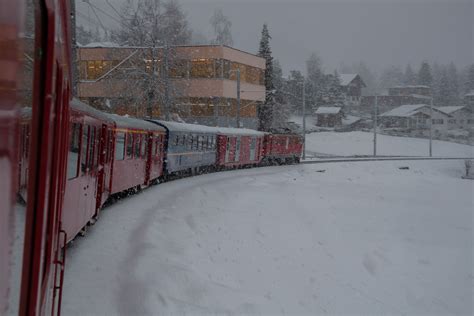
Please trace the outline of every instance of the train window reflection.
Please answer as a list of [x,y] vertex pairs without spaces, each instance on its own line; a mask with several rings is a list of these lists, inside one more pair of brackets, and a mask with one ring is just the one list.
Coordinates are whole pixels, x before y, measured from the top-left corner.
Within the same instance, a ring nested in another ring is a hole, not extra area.
[[123,133],[117,133],[115,149],[115,159],[118,160],[124,160],[125,152],[125,134]]
[[67,169],[68,175],[68,179],[72,179],[78,176],[79,149],[80,141],[80,124],[74,122],[71,127],[70,138],[70,144],[68,156],[68,165]]

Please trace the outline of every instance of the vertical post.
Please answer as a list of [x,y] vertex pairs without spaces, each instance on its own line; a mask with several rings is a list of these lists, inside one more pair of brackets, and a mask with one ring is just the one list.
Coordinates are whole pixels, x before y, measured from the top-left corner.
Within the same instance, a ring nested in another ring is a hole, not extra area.
[[167,44],[167,42],[165,42],[164,51],[164,69],[165,89],[164,93],[165,101],[165,120],[168,121],[170,120],[170,90],[169,69],[169,48]]
[[305,151],[306,153],[306,106],[305,87],[305,81],[303,78],[303,85],[302,90],[303,96],[302,94],[303,116],[303,158],[302,156],[303,160],[304,160],[306,156]]
[[147,109],[147,115],[149,119],[153,119],[153,112],[154,94],[155,82],[156,68],[156,64],[155,60],[156,60],[154,48],[151,48],[151,60],[152,64],[151,71],[151,77],[149,81],[148,88],[148,95],[147,102],[148,100]]
[[433,115],[433,97],[431,97],[430,102],[430,123],[429,140],[429,156],[432,157],[432,135]]
[[237,109],[236,118],[237,128],[241,127],[240,126],[240,119],[241,101],[241,76],[240,69],[239,67],[236,71],[237,79]]
[[377,154],[377,125],[378,107],[378,102],[377,93],[375,93],[374,111],[373,124],[373,146],[373,156],[375,157]]
[[70,4],[71,32],[71,63],[72,61],[71,74],[72,80],[71,84],[72,92],[73,96],[77,96],[78,71],[77,70],[77,48],[76,25],[76,11],[75,0],[70,0]]

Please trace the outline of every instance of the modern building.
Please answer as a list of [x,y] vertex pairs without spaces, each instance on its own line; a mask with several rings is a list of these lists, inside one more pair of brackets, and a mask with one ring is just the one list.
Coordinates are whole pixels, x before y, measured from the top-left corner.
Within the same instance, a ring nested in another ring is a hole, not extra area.
[[[127,114],[139,117],[149,116],[182,120],[189,123],[196,123],[215,126],[236,126],[238,116],[242,127],[258,128],[257,108],[265,98],[264,74],[265,68],[265,60],[255,55],[229,47],[216,45],[192,46],[175,46],[167,48],[133,47],[123,47],[99,43],[77,48],[78,68],[78,80],[77,93],[79,98],[98,108],[120,114]],[[240,107],[238,103],[237,76],[240,71]]]
[[340,74],[340,77],[342,92],[344,96],[344,104],[350,106],[356,106],[360,105],[361,97],[362,93],[362,89],[367,86],[358,74]]

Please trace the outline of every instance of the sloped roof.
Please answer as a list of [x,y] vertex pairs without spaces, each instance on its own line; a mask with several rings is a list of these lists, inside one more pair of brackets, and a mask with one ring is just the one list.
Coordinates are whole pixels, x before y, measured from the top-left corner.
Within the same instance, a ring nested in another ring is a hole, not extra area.
[[318,114],[336,114],[340,112],[342,108],[340,107],[319,107],[316,111],[315,113]]
[[403,105],[382,114],[379,116],[388,117],[408,117],[413,115],[417,113],[420,109],[424,107],[428,107],[428,105],[424,104],[409,104],[407,105]]
[[465,94],[465,96],[474,96],[474,90],[469,91],[471,92]]
[[345,86],[352,82],[358,75],[356,74],[340,74],[341,85],[344,86]]
[[459,110],[463,109],[465,107],[463,106],[443,106],[441,107],[436,107],[436,109],[446,114],[450,114]]

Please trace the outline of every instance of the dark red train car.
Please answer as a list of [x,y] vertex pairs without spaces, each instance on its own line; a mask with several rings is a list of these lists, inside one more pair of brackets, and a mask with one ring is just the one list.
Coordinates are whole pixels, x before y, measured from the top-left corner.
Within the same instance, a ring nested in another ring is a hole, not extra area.
[[261,163],[262,157],[262,146],[265,134],[254,130],[229,128],[218,128],[217,137],[217,159],[216,163],[219,168],[240,168],[246,166],[255,166]]
[[275,164],[294,163],[299,163],[303,147],[303,142],[301,136],[296,134],[266,134],[264,138],[263,154],[265,163]]
[[163,146],[166,130],[162,127],[146,121],[115,115],[108,115],[115,122],[114,135],[114,142],[111,190],[112,195],[129,189],[145,187],[162,175],[162,165],[164,153]]
[[110,132],[114,126],[114,122],[105,114],[77,100],[72,100],[69,118],[69,134],[66,182],[66,187],[64,197],[64,209],[62,215],[62,223],[63,229],[67,234],[67,241],[71,240],[92,220],[97,217],[99,209],[109,196],[110,186],[108,181],[112,162],[109,145]]

